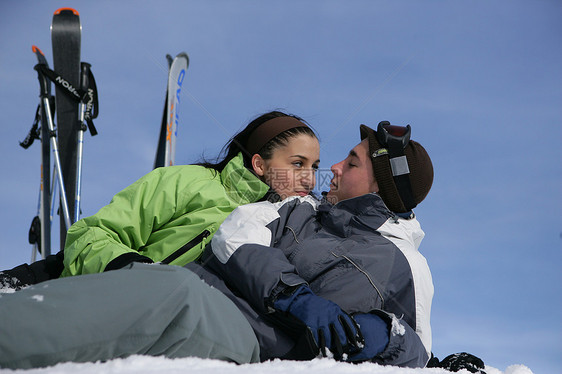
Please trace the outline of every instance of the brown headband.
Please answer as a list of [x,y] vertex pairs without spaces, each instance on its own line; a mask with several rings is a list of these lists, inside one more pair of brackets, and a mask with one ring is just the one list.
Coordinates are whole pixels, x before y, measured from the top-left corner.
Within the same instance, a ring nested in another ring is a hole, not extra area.
[[283,116],[274,118],[263,123],[254,130],[247,141],[246,148],[251,155],[258,153],[268,142],[283,132],[293,128],[304,127],[308,127],[306,124],[295,118],[290,116]]

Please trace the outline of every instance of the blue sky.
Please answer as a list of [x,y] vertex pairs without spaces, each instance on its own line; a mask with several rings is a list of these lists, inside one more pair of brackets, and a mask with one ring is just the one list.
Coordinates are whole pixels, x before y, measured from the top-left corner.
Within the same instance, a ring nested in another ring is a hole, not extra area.
[[[412,137],[426,147],[435,165],[435,180],[431,193],[415,211],[427,235],[420,249],[431,266],[436,290],[432,316],[434,351],[439,358],[459,350],[474,353],[501,371],[511,364],[526,364],[536,373],[552,373],[562,365],[562,277],[559,269],[562,264],[562,150],[562,2],[553,0],[475,1],[177,1],[45,1],[15,0],[0,3],[0,111],[3,133],[0,139],[0,237],[0,268],[5,269],[31,260],[27,232],[36,210],[39,185],[39,144],[25,151],[18,144],[30,129],[39,95],[31,45],[39,45],[52,65],[50,26],[54,10],[67,5],[80,11],[82,26],[82,60],[92,64],[100,95],[100,114],[95,123],[100,135],[85,138],[82,215],[92,215],[116,193],[152,169],[162,111],[167,75],[165,55],[185,51],[191,59],[184,85],[176,162],[192,163],[202,155],[214,157],[226,140],[255,116],[277,108],[303,117],[320,133],[322,169],[340,161],[359,140],[359,123],[375,126],[380,120],[412,125]],[[330,174],[322,174],[320,180],[325,183]]]

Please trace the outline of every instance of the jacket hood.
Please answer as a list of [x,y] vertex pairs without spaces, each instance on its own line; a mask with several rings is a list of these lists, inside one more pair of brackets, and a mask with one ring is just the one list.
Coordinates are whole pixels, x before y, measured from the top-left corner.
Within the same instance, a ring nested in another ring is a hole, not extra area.
[[254,174],[244,166],[242,153],[240,153],[230,161],[220,173],[221,182],[223,185],[230,199],[241,205],[260,200],[269,190],[269,186],[263,182]]

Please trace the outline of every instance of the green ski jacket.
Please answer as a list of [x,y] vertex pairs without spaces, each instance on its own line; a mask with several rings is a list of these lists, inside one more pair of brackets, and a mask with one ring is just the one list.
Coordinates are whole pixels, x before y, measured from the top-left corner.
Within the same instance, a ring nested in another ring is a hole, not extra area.
[[64,252],[64,269],[61,277],[74,275],[104,272],[108,263],[122,255],[129,256],[141,255],[147,257],[154,262],[161,262],[182,266],[198,258],[222,222],[237,206],[258,201],[267,193],[269,187],[243,166],[242,154],[230,161],[221,172],[195,165],[174,166],[155,169],[114,196],[111,202],[94,215],[81,219],[70,227],[67,234]]

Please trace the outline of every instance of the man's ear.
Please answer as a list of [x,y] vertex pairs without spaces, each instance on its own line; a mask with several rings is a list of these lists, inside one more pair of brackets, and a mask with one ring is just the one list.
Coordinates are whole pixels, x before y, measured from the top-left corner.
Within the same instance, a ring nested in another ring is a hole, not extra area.
[[368,159],[366,166],[368,169],[368,176],[373,179],[371,179],[370,188],[371,193],[378,193],[379,191],[379,186],[376,178],[374,175],[373,166],[371,158],[367,156],[367,161]]
[[254,154],[252,157],[251,161],[252,167],[254,171],[257,175],[262,177],[265,175],[266,169],[265,163],[262,157],[258,154]]
[[378,181],[377,183],[376,179],[371,185],[371,192],[376,193],[380,192],[379,191]]

